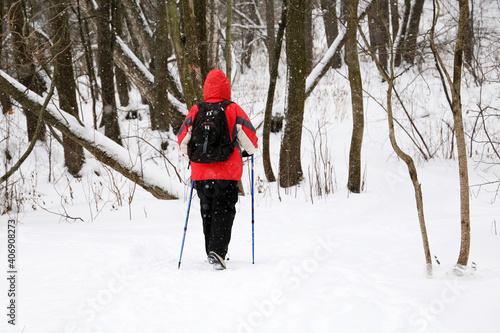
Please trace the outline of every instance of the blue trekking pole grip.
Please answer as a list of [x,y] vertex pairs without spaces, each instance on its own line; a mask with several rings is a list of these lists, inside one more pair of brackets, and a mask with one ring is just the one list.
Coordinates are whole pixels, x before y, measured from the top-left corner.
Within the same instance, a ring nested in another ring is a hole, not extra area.
[[252,264],[255,264],[254,254],[255,250],[254,243],[254,198],[254,156],[252,153],[251,158],[251,176],[252,188],[251,192],[252,196],[252,241]]
[[189,215],[192,197],[194,185],[194,181],[191,181],[191,185],[190,196],[188,206],[186,219],[184,228],[184,232],[182,242],[181,248],[179,261],[178,264],[178,269],[180,269],[182,256],[183,252],[184,244],[187,230],[188,222]]

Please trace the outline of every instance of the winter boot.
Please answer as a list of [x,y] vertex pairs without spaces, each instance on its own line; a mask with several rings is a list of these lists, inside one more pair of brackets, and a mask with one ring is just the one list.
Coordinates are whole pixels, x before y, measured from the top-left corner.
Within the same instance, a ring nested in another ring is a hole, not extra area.
[[218,270],[222,270],[226,269],[226,265],[223,258],[221,257],[216,253],[212,251],[208,254],[208,256],[207,258],[209,263],[212,264],[214,269]]

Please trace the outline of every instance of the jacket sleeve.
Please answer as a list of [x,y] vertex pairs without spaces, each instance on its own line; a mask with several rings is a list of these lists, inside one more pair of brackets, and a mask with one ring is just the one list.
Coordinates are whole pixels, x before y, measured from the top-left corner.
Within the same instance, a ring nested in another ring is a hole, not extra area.
[[191,109],[184,121],[177,135],[179,145],[181,152],[186,159],[189,160],[187,152],[187,145],[191,137],[192,127],[194,118],[198,110],[197,105],[194,105]]
[[257,152],[258,144],[257,145],[258,140],[255,129],[246,113],[236,104],[236,116],[235,129],[232,130],[236,132],[236,138],[242,149],[244,149],[247,153],[251,155]]

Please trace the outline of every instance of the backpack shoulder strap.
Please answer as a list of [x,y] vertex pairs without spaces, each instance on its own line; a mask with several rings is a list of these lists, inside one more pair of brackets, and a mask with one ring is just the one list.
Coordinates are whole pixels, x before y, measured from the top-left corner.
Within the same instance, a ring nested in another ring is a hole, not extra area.
[[197,103],[198,108],[198,112],[203,111],[201,112],[212,109],[221,108],[225,111],[228,105],[235,103],[229,100],[224,100],[222,101],[213,103],[205,102],[201,102]]

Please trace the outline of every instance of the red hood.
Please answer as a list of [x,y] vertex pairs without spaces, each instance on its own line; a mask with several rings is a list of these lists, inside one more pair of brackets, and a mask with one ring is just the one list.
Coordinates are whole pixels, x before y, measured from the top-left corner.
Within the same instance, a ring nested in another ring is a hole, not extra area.
[[210,102],[214,103],[223,100],[231,100],[231,86],[229,81],[221,70],[215,69],[209,72],[205,81],[203,90],[204,94],[204,99],[206,102]]

